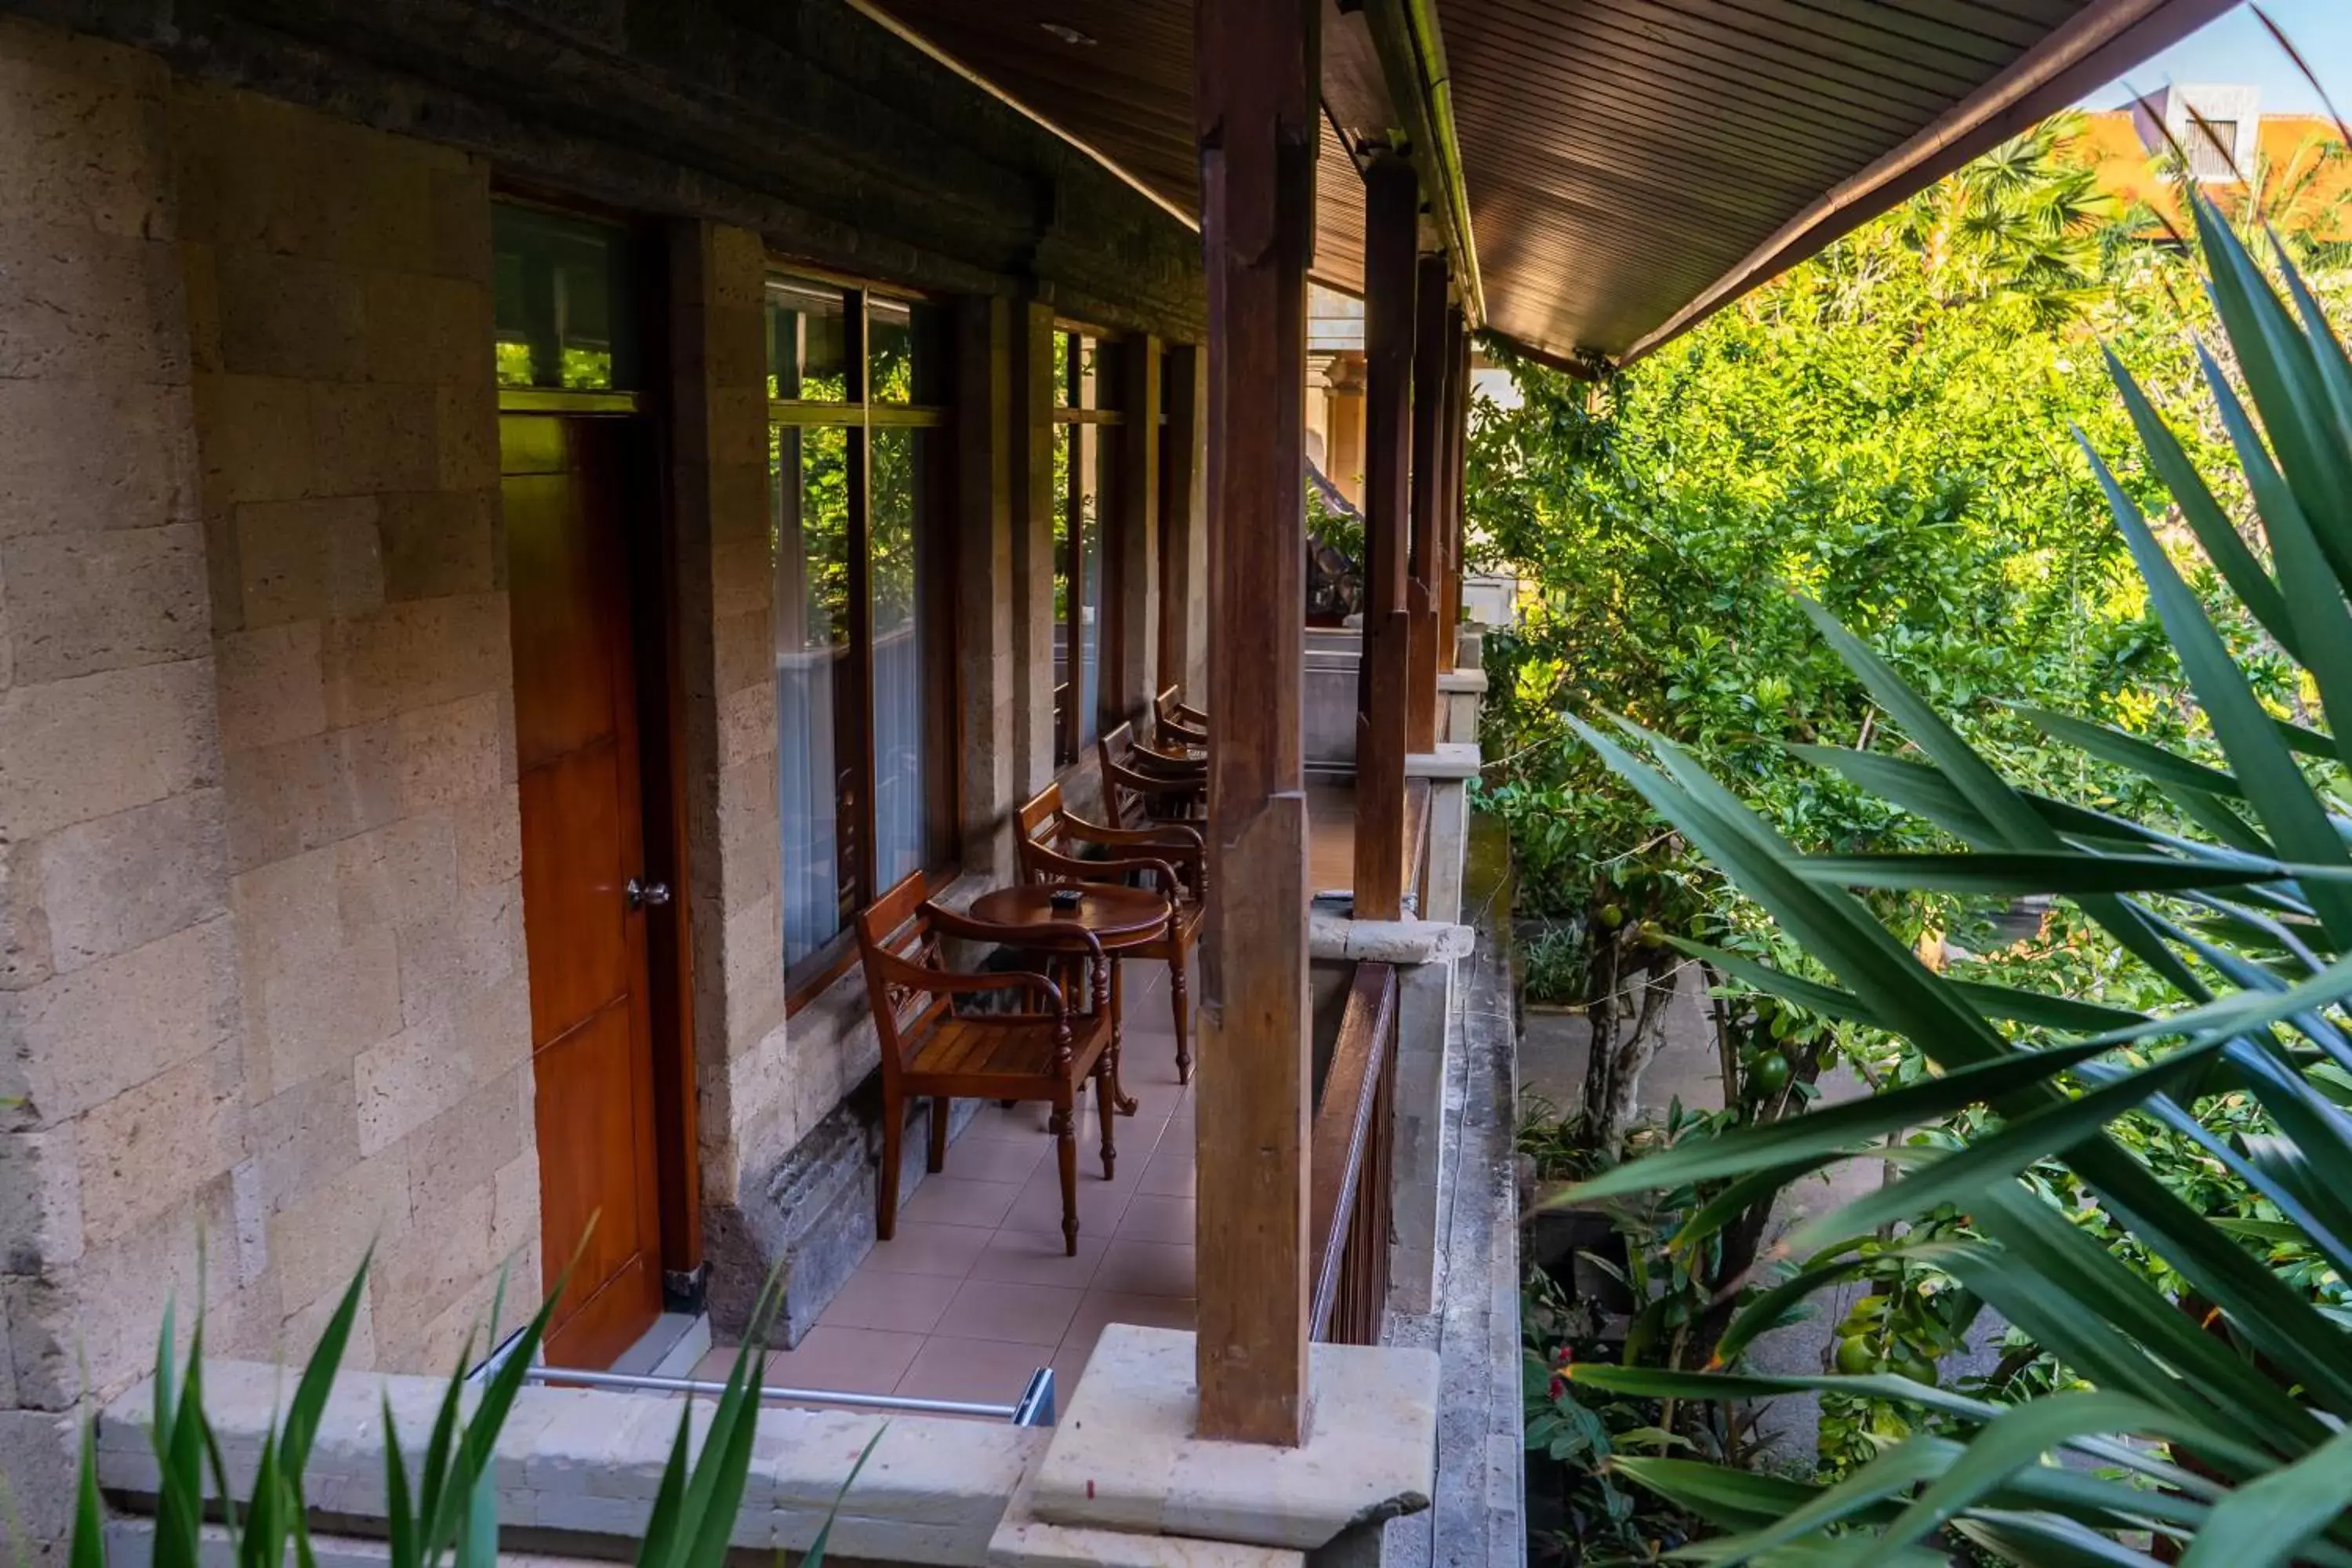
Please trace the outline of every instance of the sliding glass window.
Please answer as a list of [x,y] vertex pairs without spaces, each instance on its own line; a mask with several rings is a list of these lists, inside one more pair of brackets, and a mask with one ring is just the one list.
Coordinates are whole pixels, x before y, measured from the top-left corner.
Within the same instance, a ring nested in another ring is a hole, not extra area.
[[1116,437],[1108,428],[1121,419],[1111,395],[1114,345],[1081,328],[1064,328],[1055,331],[1055,548],[1056,762],[1066,765],[1094,743],[1098,729],[1109,601],[1106,589],[1105,531],[1112,489]]
[[830,282],[772,277],[766,295],[783,951],[789,990],[795,1003],[845,966],[855,911],[908,874],[943,868],[953,857],[951,572],[944,519],[947,400],[942,322],[933,307]]

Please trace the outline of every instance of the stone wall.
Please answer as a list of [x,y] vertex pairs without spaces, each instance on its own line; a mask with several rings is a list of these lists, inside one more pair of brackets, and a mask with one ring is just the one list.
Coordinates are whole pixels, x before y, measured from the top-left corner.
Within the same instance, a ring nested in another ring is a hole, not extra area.
[[168,151],[169,79],[153,58],[13,23],[0,31],[0,1468],[34,1540],[58,1536],[70,1496],[68,1438],[85,1359],[95,1380],[117,1387],[149,1352],[166,1297],[196,1305],[198,1227],[214,1239],[207,1295],[217,1342],[259,1348],[277,1326],[241,1256],[233,1173],[247,1147],[226,805],[216,721],[185,325]]

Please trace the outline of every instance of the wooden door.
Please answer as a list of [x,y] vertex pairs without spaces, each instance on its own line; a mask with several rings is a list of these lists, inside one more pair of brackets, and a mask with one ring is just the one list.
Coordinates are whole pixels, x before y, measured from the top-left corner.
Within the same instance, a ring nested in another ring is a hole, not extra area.
[[666,889],[646,889],[642,785],[648,758],[641,753],[627,542],[655,504],[647,428],[635,416],[507,413],[501,416],[501,478],[509,564],[522,842],[521,870],[532,1026],[546,1289],[578,1257],[546,1342],[551,1363],[603,1368],[631,1345],[662,1310],[651,994],[647,968],[647,919],[667,902]]

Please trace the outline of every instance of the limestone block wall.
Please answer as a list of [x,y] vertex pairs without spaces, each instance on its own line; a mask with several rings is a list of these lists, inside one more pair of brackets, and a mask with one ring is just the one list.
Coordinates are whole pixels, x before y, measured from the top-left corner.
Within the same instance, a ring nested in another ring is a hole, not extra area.
[[16,23],[0,23],[0,1468],[32,1540],[61,1535],[69,1498],[69,1416],[85,1357],[94,1378],[119,1387],[151,1348],[166,1296],[196,1305],[198,1227],[214,1241],[207,1287],[217,1343],[258,1348],[278,1325],[239,1253],[234,1173],[246,1149],[236,951],[229,893],[227,806],[217,730],[185,322],[169,160],[169,79],[152,58]]
[[480,160],[222,87],[179,84],[171,110],[218,693],[225,862],[242,984],[237,1064],[245,1143],[233,1171],[240,1264],[262,1281],[292,1342],[302,1343],[371,1240],[376,1267],[353,1360],[407,1369],[446,1366],[484,1319],[501,1261],[514,1258],[509,1304],[537,1300],[539,1215],[520,902],[519,805],[496,449],[488,166]]

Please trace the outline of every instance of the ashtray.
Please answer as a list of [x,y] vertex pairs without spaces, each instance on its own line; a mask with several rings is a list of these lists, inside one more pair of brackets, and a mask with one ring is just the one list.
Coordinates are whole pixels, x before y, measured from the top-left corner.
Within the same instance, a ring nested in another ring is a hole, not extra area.
[[1083,900],[1083,890],[1074,886],[1058,886],[1050,890],[1048,900],[1050,906],[1055,910],[1066,911],[1077,909]]

